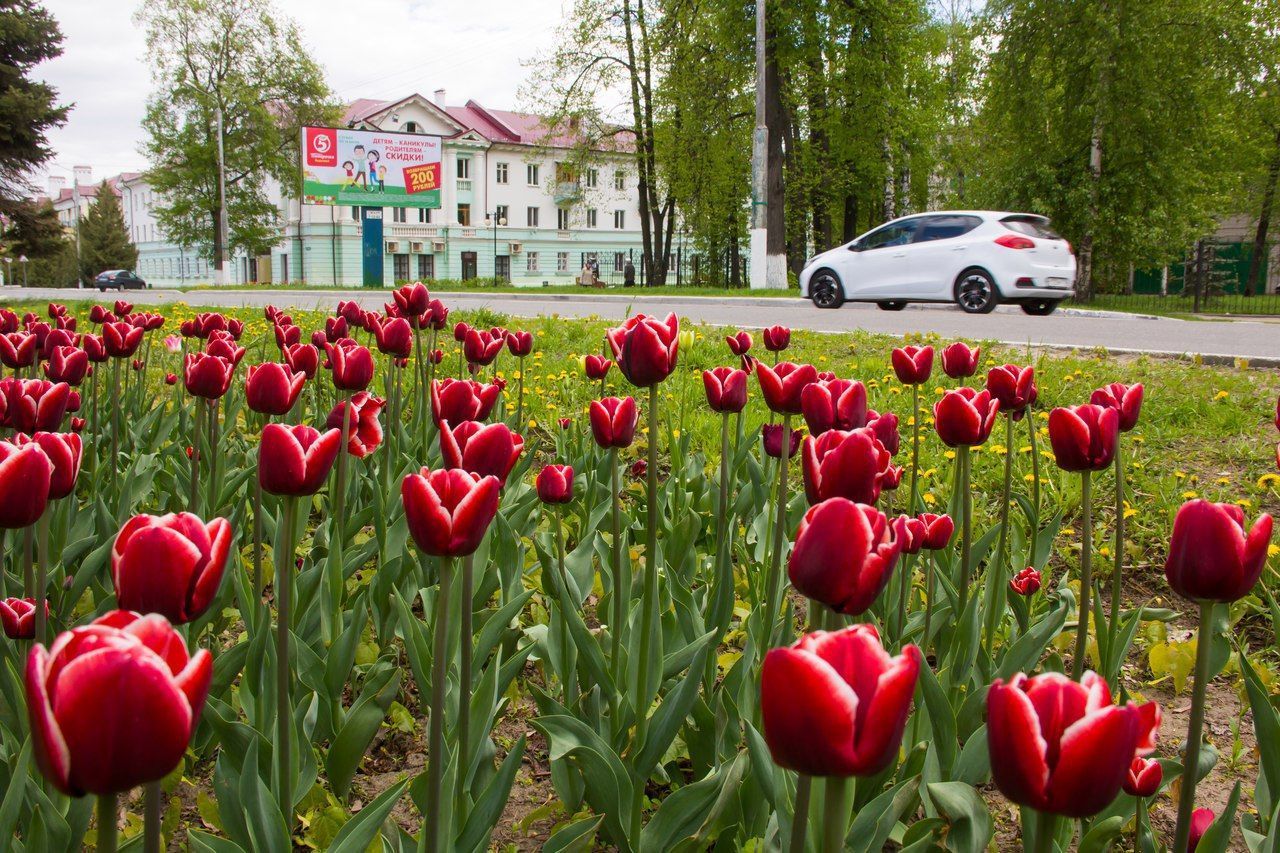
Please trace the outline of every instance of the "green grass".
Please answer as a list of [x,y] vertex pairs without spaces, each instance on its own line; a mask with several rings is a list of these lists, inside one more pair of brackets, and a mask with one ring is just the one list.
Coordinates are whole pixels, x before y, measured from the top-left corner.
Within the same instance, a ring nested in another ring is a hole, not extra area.
[[1162,297],[1155,294],[1124,295],[1102,294],[1085,303],[1069,303],[1070,307],[1088,308],[1175,317],[1190,318],[1201,315],[1231,317],[1242,316],[1280,316],[1280,294],[1268,294],[1246,297],[1235,295],[1203,298],[1198,309],[1192,298],[1179,295]]

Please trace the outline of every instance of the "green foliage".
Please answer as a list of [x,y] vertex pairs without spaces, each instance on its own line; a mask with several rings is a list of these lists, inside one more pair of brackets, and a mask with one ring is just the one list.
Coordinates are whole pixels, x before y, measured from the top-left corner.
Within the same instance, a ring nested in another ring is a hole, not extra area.
[[35,66],[62,53],[62,34],[54,18],[44,7],[33,0],[3,0],[0,4],[0,129],[0,211],[10,213],[9,208],[30,190],[33,172],[53,156],[47,140],[47,132],[65,122],[70,107],[56,104],[57,92],[48,84],[32,80],[29,76]]
[[112,269],[133,269],[137,262],[138,250],[130,239],[120,203],[113,188],[104,181],[99,187],[95,200],[80,225],[80,273],[82,281],[89,282],[102,271]]

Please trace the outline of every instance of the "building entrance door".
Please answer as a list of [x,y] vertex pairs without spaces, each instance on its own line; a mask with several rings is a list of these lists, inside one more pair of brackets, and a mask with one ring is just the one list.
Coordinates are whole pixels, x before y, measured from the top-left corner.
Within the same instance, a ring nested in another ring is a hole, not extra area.
[[461,252],[461,276],[462,280],[467,281],[477,278],[477,252]]

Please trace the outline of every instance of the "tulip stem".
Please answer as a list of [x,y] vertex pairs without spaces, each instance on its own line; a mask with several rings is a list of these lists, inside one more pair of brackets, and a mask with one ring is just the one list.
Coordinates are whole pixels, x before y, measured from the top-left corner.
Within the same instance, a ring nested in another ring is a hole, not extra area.
[[919,458],[919,384],[912,384],[912,471],[910,487],[910,506],[908,510],[908,515],[914,515],[918,510],[919,497],[918,486]]
[[199,493],[199,462],[201,435],[202,407],[197,404],[193,413],[192,422],[191,449],[190,461],[191,465],[190,474],[190,489],[189,506],[192,512],[198,512],[199,505],[198,501]]
[[[1121,458],[1121,440],[1117,437],[1114,459],[1115,489],[1115,535],[1113,573],[1110,594],[1108,626],[1108,645],[1116,641],[1118,634],[1117,629],[1121,605],[1122,583],[1122,571],[1124,548],[1124,471]],[[1106,672],[1107,678],[1114,678],[1114,673]],[[1115,651],[1109,651],[1108,658],[1113,655]]]
[[291,760],[292,733],[292,705],[290,697],[290,631],[293,560],[296,544],[294,540],[298,499],[287,495],[282,501],[282,531],[278,536],[282,547],[276,557],[275,589],[277,610],[276,646],[277,702],[277,766],[278,802],[281,810],[286,816],[287,826],[292,827],[293,804]]
[[785,584],[782,579],[782,555],[786,544],[785,532],[788,495],[788,474],[791,439],[791,413],[783,415],[782,440],[778,462],[779,468],[777,477],[775,519],[770,568],[768,574],[768,587],[766,591],[767,638],[769,647],[774,646],[775,632],[779,618],[785,609],[783,603]]
[[518,389],[518,404],[515,430],[523,432],[524,427],[523,414],[524,380],[524,367],[525,357],[521,355],[518,359],[519,372]]
[[473,652],[472,613],[474,593],[473,584],[473,554],[467,554],[463,561],[461,576],[461,606],[459,683],[460,687],[458,733],[458,783],[456,793],[455,819],[461,826],[466,823],[468,794],[470,779],[470,709],[472,689],[472,662]]
[[[716,545],[714,569],[715,585],[710,611],[711,622],[718,632],[717,636],[722,637],[732,616],[733,592],[733,575],[731,558],[728,552],[729,514],[729,449],[730,415],[725,413],[722,417],[719,496],[717,507]],[[706,687],[710,688],[714,685],[709,681]],[[712,674],[715,669],[708,667]]]
[[347,469],[349,453],[349,434],[351,429],[352,395],[347,390],[341,394],[341,405],[343,410],[341,439],[335,474],[335,483],[332,502],[333,508],[330,542],[334,555],[328,561],[326,584],[329,600],[325,618],[321,619],[325,644],[330,645],[342,629],[342,612],[341,603],[344,580],[345,548],[345,531],[344,527],[347,486]]
[[[108,467],[111,472],[113,486],[119,486],[119,425],[120,403],[120,358],[112,358],[112,389],[113,393],[112,418],[112,452],[111,463]],[[117,500],[121,499],[121,495],[117,494]]]
[[954,614],[956,620],[962,619],[967,608],[969,586],[971,571],[971,497],[970,488],[971,464],[970,447],[961,445],[956,450],[957,477],[961,491],[961,571],[958,581],[958,612]]
[[789,844],[789,853],[804,853],[805,849],[809,814],[809,806],[811,797],[812,777],[803,773],[799,773],[797,780]]
[[118,793],[99,794],[97,798],[97,806],[96,849],[97,853],[115,853],[118,845]]
[[[254,479],[254,564],[253,587],[255,598],[251,605],[254,610],[255,622],[259,612],[262,594],[263,525],[262,520],[262,491],[260,478],[255,475]],[[264,426],[271,421],[268,415],[264,420]]]
[[47,629],[47,596],[49,560],[49,532],[51,517],[55,507],[51,504],[36,522],[37,546],[37,568],[35,594],[34,634],[37,643],[48,644]]
[[144,827],[143,835],[144,853],[160,853],[162,838],[162,791],[160,779],[145,784]]
[[[570,640],[567,620],[564,613],[561,613],[560,628],[560,639],[562,662],[565,668],[560,674],[563,705],[567,708],[571,708],[576,698],[576,676],[573,667],[569,665],[570,653]],[[565,543],[563,529],[563,505],[557,504],[554,509],[558,580],[564,595],[563,601],[569,601],[569,588],[565,566]]]
[[1080,598],[1073,676],[1077,682],[1081,679],[1085,671],[1085,663],[1088,647],[1088,633],[1092,586],[1092,485],[1091,470],[1082,472],[1082,512],[1081,535],[1082,542],[1080,586]]
[[426,843],[420,842],[419,849],[429,853],[435,853],[440,849],[442,784],[444,768],[446,763],[444,736],[444,712],[446,701],[448,658],[448,622],[453,570],[453,560],[445,559],[440,567],[439,586],[435,603],[432,677],[429,713],[428,780],[426,818],[421,832]]
[[849,777],[839,776],[831,776],[824,779],[823,832],[822,853],[842,853],[848,825],[848,817],[846,795],[848,789]]
[[[613,640],[613,676],[616,690],[621,693],[623,689],[622,653],[630,592],[629,579],[624,572],[623,549],[620,526],[620,466],[617,446],[609,449],[609,461],[611,484],[611,514],[613,553],[613,615],[611,629]],[[617,709],[617,697],[615,697],[615,721],[619,716]]]
[[1191,819],[1195,804],[1195,793],[1199,775],[1198,769],[1202,740],[1207,685],[1210,678],[1211,635],[1216,602],[1209,600],[1199,601],[1199,621],[1193,689],[1180,790],[1175,837],[1171,850],[1187,850],[1191,827]]
[[1040,510],[1040,491],[1039,454],[1037,444],[1037,427],[1035,421],[1033,406],[1028,405],[1026,418],[1029,428],[1029,442],[1031,450],[1032,472],[1032,497],[1033,515],[1035,519],[1035,529],[1032,534],[1033,557],[1039,557],[1034,551],[1039,532]]
[[929,649],[929,643],[931,631],[931,621],[933,598],[934,574],[936,559],[931,550],[927,549],[924,556],[925,564],[924,593],[924,620],[923,633],[920,644],[923,653],[927,656]]
[[1005,414],[1006,430],[1003,490],[1000,511],[998,543],[994,560],[989,563],[987,583],[996,585],[990,591],[990,608],[986,615],[986,628],[985,633],[988,653],[994,657],[995,635],[1004,612],[1006,575],[1011,569],[1009,556],[1007,552],[1009,537],[1008,533],[1011,497],[1014,430],[1014,421],[1011,414]]
[[1057,831],[1061,821],[1060,816],[1043,812],[1034,812],[1036,828],[1034,843],[1034,848],[1026,842],[1029,840],[1024,837],[1024,846],[1029,852],[1040,853],[1055,853]]
[[218,465],[219,399],[209,399],[207,403],[208,413],[208,428],[206,435],[209,451],[208,488],[208,500],[206,506],[206,513],[210,515],[216,514],[218,509],[218,494],[217,473]]
[[29,525],[23,529],[22,544],[22,559],[24,586],[23,597],[34,598],[36,594],[33,557],[34,527]]
[[[632,754],[638,754],[646,743],[649,713],[652,697],[649,689],[651,636],[660,630],[657,614],[658,580],[657,526],[658,521],[657,449],[659,423],[658,416],[659,386],[656,382],[649,386],[647,449],[647,497],[646,518],[647,536],[645,553],[641,627],[638,652],[638,672],[636,698],[636,723]],[[645,783],[652,768],[637,765],[633,767],[635,789],[635,800],[632,817],[634,837],[638,839],[645,798]]]

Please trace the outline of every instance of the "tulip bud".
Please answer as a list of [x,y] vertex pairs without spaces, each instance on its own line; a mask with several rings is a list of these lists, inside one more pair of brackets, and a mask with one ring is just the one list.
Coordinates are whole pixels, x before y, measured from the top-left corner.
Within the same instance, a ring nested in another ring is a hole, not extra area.
[[639,458],[633,462],[629,468],[629,475],[635,479],[645,479],[648,469],[647,460],[643,458]]
[[943,349],[941,356],[944,373],[952,379],[960,379],[970,377],[976,373],[981,351],[980,347],[969,348],[964,342],[956,342]]
[[898,416],[891,412],[878,413],[873,410],[868,413],[867,427],[871,429],[891,455],[896,455],[900,449],[901,441]]
[[1120,383],[1113,383],[1093,392],[1090,398],[1090,403],[1108,408],[1115,408],[1119,415],[1119,432],[1128,432],[1136,426],[1140,413],[1145,389],[1141,383],[1130,386],[1126,386]]
[[1010,363],[990,370],[987,379],[986,388],[999,403],[1001,411],[1005,412],[1015,420],[1020,420],[1024,415],[1029,405],[1034,404],[1038,393],[1034,380],[1034,367],[1021,367]]
[[1191,823],[1187,849],[1188,853],[1192,853],[1198,848],[1198,844],[1215,820],[1216,816],[1213,810],[1205,806],[1194,810],[1191,817]]
[[504,338],[496,336],[485,330],[470,329],[467,333],[463,343],[464,357],[468,363],[481,366],[487,366],[493,363],[504,346]]
[[928,381],[931,375],[934,357],[934,349],[930,346],[918,347],[913,345],[894,349],[891,354],[891,362],[895,373],[900,382],[906,385],[919,385]]
[[83,431],[87,423],[85,419],[77,417],[72,417],[70,420],[70,425],[72,432],[79,433]]
[[1050,414],[1048,425],[1051,446],[1058,466],[1064,470],[1077,472],[1102,470],[1109,467],[1114,457],[1118,433],[1119,415],[1117,410],[1089,404],[1079,406],[1055,408]]
[[866,426],[868,413],[866,386],[856,380],[820,379],[804,387],[801,393],[801,410],[810,434],[816,437],[831,429],[848,431]]
[[544,503],[553,504],[562,504],[570,502],[573,498],[574,472],[572,466],[553,464],[544,467],[539,473],[536,479],[536,488],[538,496]]
[[590,402],[589,419],[594,441],[602,448],[625,448],[630,446],[634,440],[638,419],[638,410],[632,397],[620,398],[610,397]]
[[630,383],[638,387],[649,387],[666,379],[676,367],[679,347],[679,319],[672,313],[664,320],[638,313],[605,335],[620,370]]
[[446,378],[442,380],[432,380],[430,390],[432,416],[437,425],[446,420],[455,424],[470,420],[485,420],[500,395],[501,389],[495,384],[486,385],[472,380],[461,380]]
[[584,357],[583,362],[585,375],[589,380],[600,381],[605,378],[613,364],[612,360],[607,359],[601,356],[588,354]]
[[164,378],[165,384],[172,386],[177,384],[178,378],[176,374],[172,373],[167,373]]
[[766,403],[771,410],[783,414],[802,414],[802,394],[805,387],[817,380],[817,372],[813,366],[807,364],[801,365],[788,362],[781,362],[772,367],[763,363],[758,364],[755,372],[761,391]]
[[898,541],[902,554],[916,554],[923,548],[926,529],[924,522],[918,518],[905,515],[901,515],[893,520],[892,525],[894,537]]
[[[0,623],[7,638],[13,640],[29,640],[35,637],[35,625],[36,603],[34,599],[10,597],[0,601]],[[46,619],[49,613],[47,599],[44,604]]]
[[764,329],[762,333],[763,342],[766,350],[773,352],[779,352],[785,350],[789,347],[791,332],[790,328],[780,325],[774,325]]
[[[779,423],[767,423],[762,425],[761,430],[762,442],[764,451],[770,458],[780,458],[782,454],[783,432],[784,426]],[[789,437],[789,445],[787,455],[788,459],[793,458],[796,454],[800,447],[802,436],[801,430],[791,429]]]
[[520,357],[526,357],[532,352],[533,338],[532,334],[526,331],[513,331],[507,333],[506,340],[506,344],[509,351],[513,356]]
[[1272,517],[1264,512],[1246,533],[1244,511],[1236,504],[1219,504],[1197,499],[1183,504],[1175,518],[1165,569],[1166,579],[1174,591],[1192,600],[1230,602],[1243,598],[1251,591],[1265,567],[1273,525]]
[[572,424],[572,420],[567,417],[563,417],[558,420],[558,425],[561,430],[568,430]]
[[305,425],[288,426],[270,422],[263,428],[258,461],[258,477],[263,490],[275,495],[302,496],[314,494],[323,484],[331,469],[341,447],[341,430],[331,429],[322,434],[312,427]]
[[357,344],[349,338],[335,343],[328,343],[324,345],[329,358],[333,382],[336,389],[348,391],[362,391],[367,387],[372,379],[374,368],[372,355],[366,347]]
[[1129,795],[1137,797],[1153,797],[1159,789],[1163,776],[1162,766],[1157,760],[1139,757],[1135,757],[1132,761],[1125,780],[1122,785],[1123,790]]
[[934,407],[935,428],[942,442],[951,447],[982,445],[990,435],[999,409],[999,402],[993,399],[988,391],[976,391],[971,388],[963,387],[958,389],[947,391]]
[[262,364],[248,366],[245,386],[245,397],[247,406],[253,411],[262,414],[281,416],[292,410],[301,393],[306,380],[305,373],[291,371],[287,366],[276,362],[267,362]]
[[233,362],[225,358],[205,352],[187,354],[184,363],[184,385],[189,394],[211,400],[220,399],[228,391],[233,377],[235,366]]
[[1009,582],[1009,586],[1012,591],[1023,596],[1029,596],[1041,589],[1042,574],[1033,567],[1028,567],[1019,571]]
[[718,367],[703,372],[703,380],[708,404],[712,410],[724,414],[742,412],[747,400],[747,374],[744,370],[725,367]]
[[811,505],[836,497],[846,498],[856,503],[875,504],[879,497],[890,462],[890,454],[870,429],[863,428],[851,431],[830,430],[817,437],[809,436],[804,439],[802,454],[802,471],[806,497]]
[[751,334],[745,331],[740,331],[732,335],[726,336],[725,340],[732,353],[737,356],[741,356],[746,355],[753,345],[753,340]]

